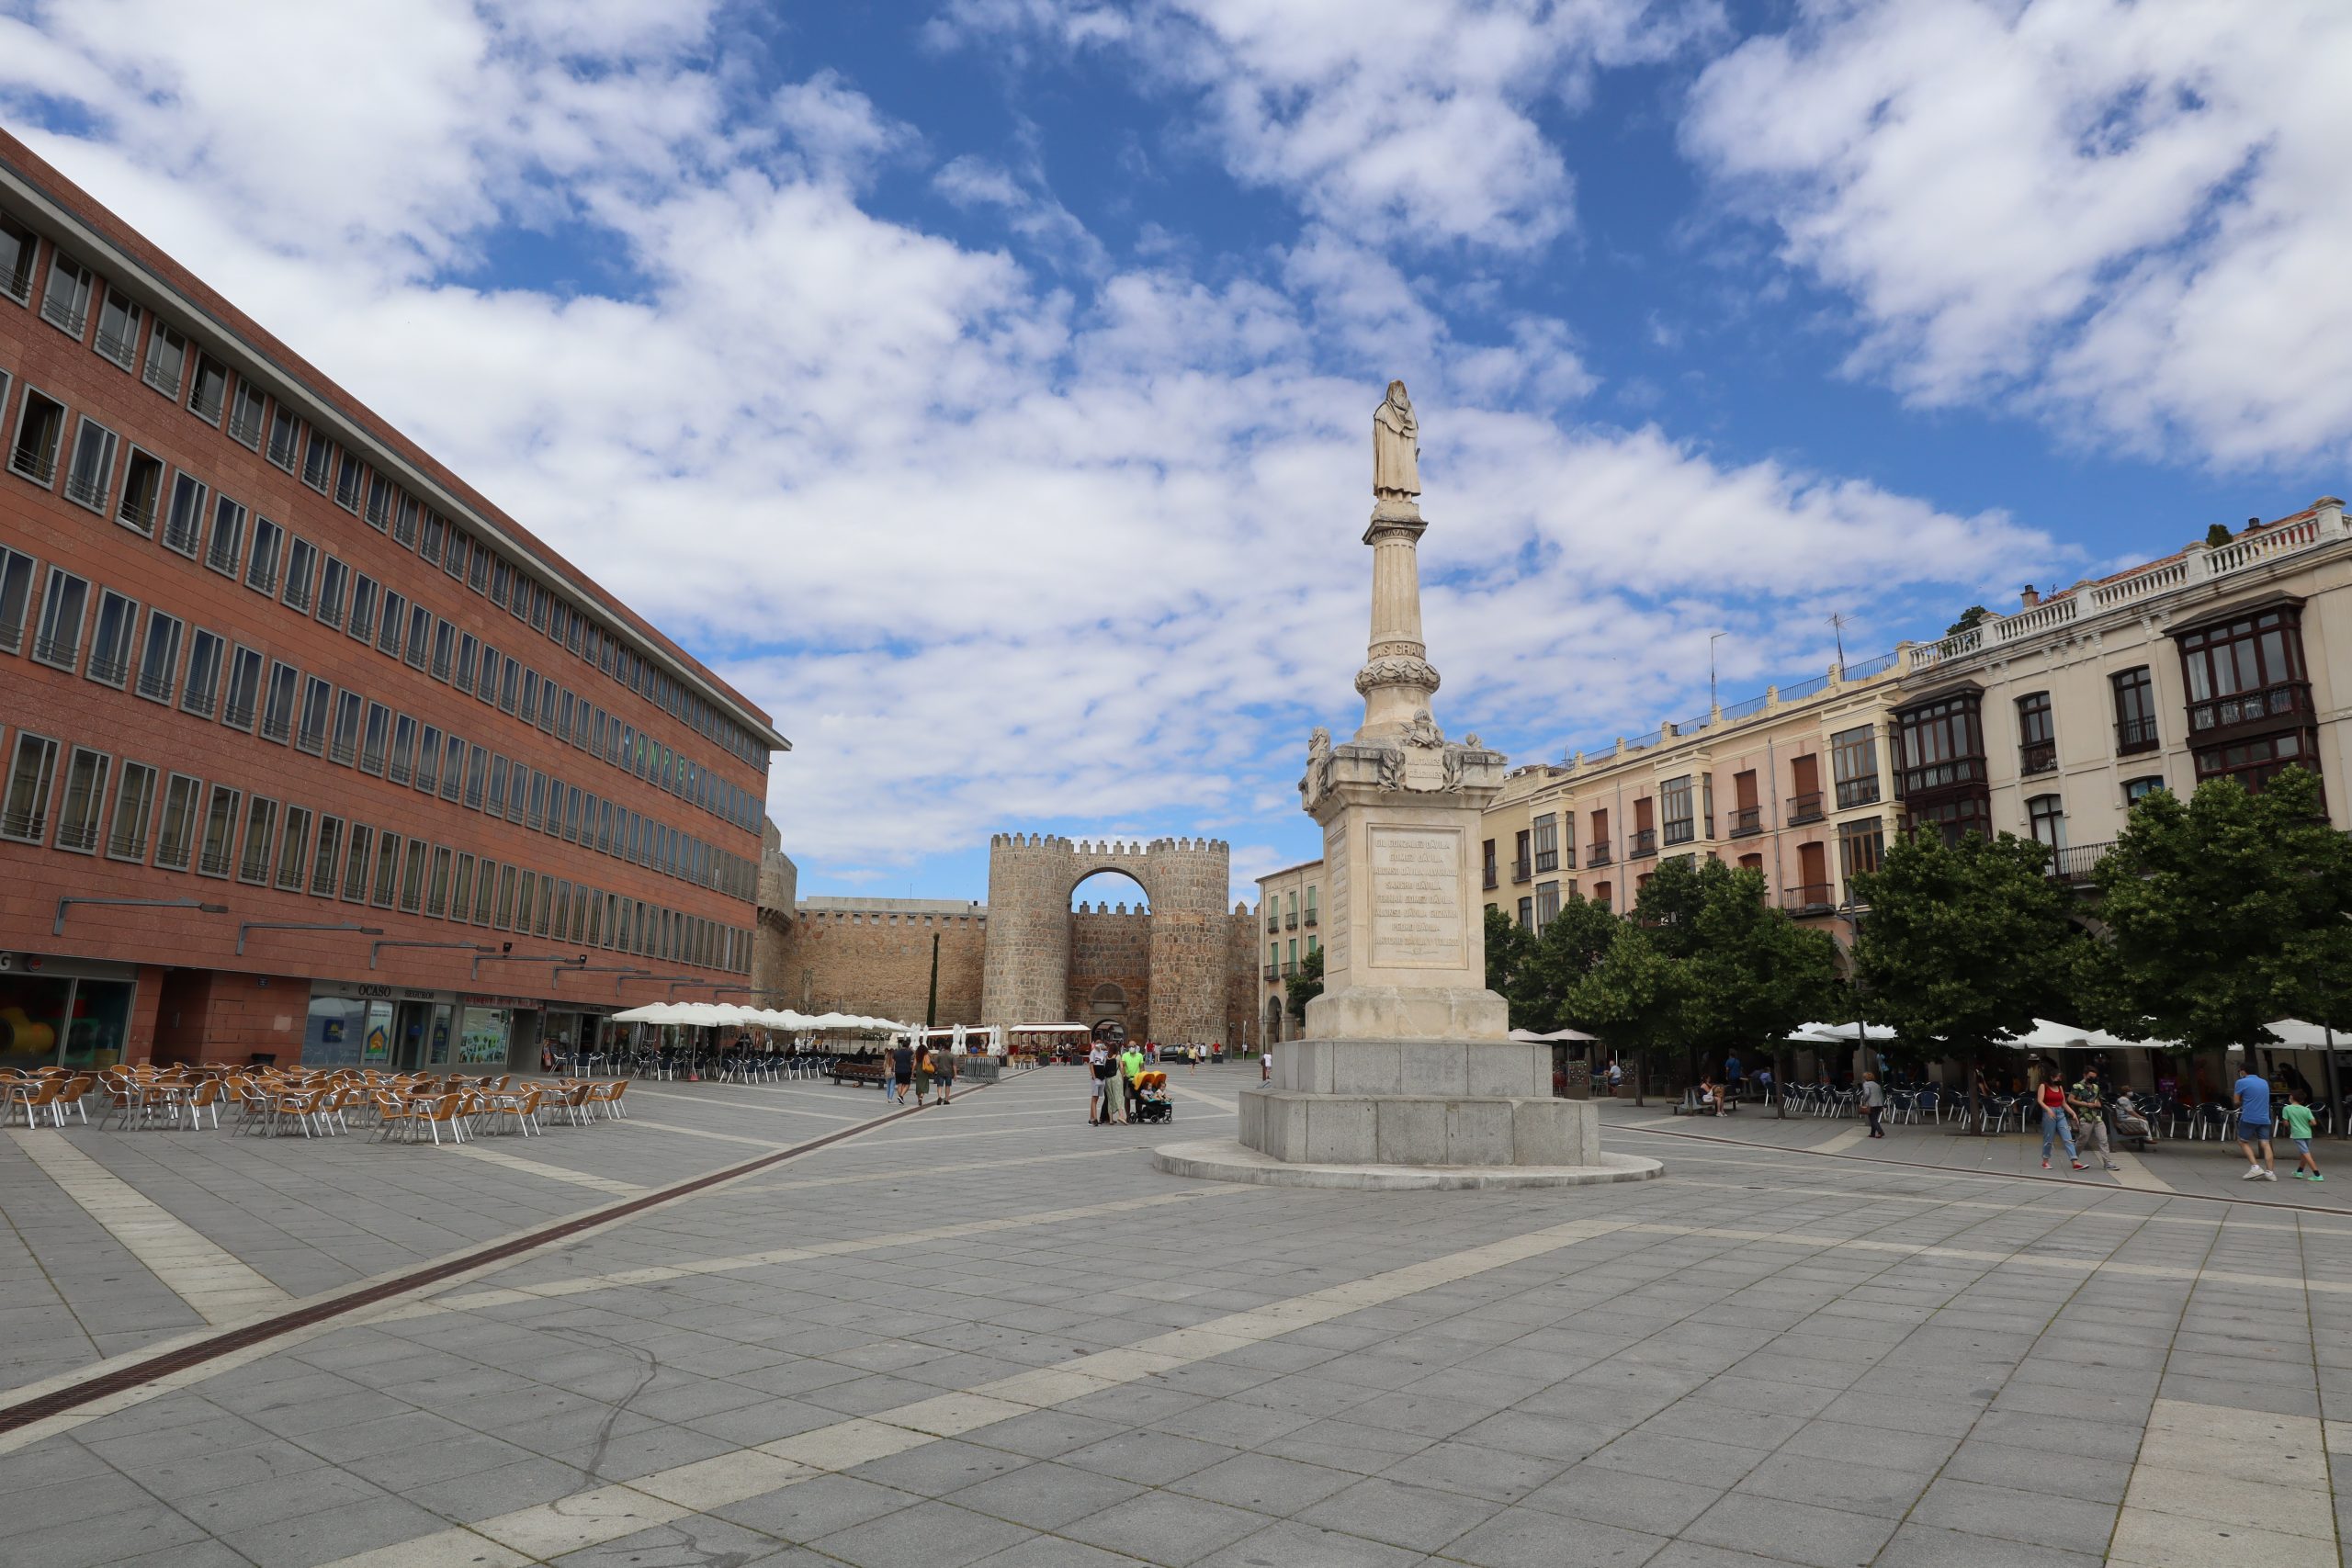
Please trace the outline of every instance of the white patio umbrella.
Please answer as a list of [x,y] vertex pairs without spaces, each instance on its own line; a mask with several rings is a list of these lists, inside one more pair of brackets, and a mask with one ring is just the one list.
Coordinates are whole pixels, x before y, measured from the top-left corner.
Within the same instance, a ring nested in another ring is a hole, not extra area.
[[1549,1032],[1538,1032],[1522,1029],[1512,1029],[1507,1038],[1522,1043],[1593,1042],[1599,1037],[1570,1028],[1566,1028]]
[[1863,1041],[1884,1042],[1894,1040],[1897,1032],[1892,1026],[1852,1022],[1841,1023],[1810,1022],[1802,1025],[1783,1038],[1791,1043],[1858,1043]]
[[2284,1048],[2334,1051],[2352,1048],[2352,1037],[2341,1037],[2325,1026],[2293,1019],[2284,1019],[2269,1022],[2266,1028],[2278,1038],[2279,1044]]
[[645,1004],[610,1015],[612,1022],[646,1023],[660,1025],[673,1024],[682,1021],[676,1016],[677,1005],[664,1002]]

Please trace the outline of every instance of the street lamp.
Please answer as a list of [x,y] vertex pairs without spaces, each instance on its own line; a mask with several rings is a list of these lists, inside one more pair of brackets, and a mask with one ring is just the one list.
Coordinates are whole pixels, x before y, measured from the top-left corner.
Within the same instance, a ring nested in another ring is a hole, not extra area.
[[464,942],[411,941],[380,941],[371,944],[369,962],[370,970],[378,968],[378,954],[386,948],[424,949],[450,949],[486,953],[495,951],[490,945]]
[[229,907],[224,904],[207,903],[189,897],[167,899],[73,896],[58,898],[51,935],[62,935],[68,907],[74,905],[192,908],[207,914],[229,913]]
[[324,931],[349,931],[376,936],[382,935],[382,929],[352,922],[329,923],[301,922],[251,921],[241,924],[235,952],[240,957],[245,953],[247,933],[255,930]]

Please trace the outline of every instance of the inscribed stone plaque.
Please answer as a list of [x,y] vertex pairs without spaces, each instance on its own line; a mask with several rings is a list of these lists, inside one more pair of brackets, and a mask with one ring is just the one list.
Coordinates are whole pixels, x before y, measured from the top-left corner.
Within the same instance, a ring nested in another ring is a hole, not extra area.
[[1461,869],[1462,834],[1458,829],[1374,825],[1368,832],[1372,965],[1376,968],[1458,968],[1464,964],[1464,933]]
[[1345,973],[1350,960],[1350,931],[1349,873],[1345,821],[1343,817],[1326,827],[1324,838],[1325,880],[1328,897],[1329,921],[1324,933],[1327,975]]

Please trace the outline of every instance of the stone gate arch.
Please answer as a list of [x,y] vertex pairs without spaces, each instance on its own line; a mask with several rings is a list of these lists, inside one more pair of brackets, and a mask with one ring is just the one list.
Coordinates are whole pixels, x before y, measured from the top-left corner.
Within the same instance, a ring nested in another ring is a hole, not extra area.
[[1062,1021],[1069,1008],[1072,892],[1082,880],[1103,872],[1123,873],[1143,887],[1150,910],[1148,995],[1144,1006],[1152,1037],[1165,1043],[1204,1042],[1223,1038],[1227,955],[1226,907],[1230,885],[1230,845],[1219,839],[1168,838],[1145,842],[1073,840],[1057,835],[998,834],[991,839],[989,889],[989,932],[983,974],[982,1022],[995,1024]]

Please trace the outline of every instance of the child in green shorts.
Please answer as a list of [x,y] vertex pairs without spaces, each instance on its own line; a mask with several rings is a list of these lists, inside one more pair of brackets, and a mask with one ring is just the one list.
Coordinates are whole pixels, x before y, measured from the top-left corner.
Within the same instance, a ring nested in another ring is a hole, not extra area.
[[2301,1091],[2293,1091],[2287,1105],[2281,1108],[2280,1117],[2286,1135],[2293,1142],[2300,1156],[2298,1168],[2293,1173],[2295,1179],[2324,1181],[2311,1150],[2314,1118]]

